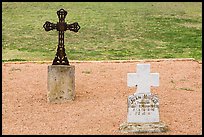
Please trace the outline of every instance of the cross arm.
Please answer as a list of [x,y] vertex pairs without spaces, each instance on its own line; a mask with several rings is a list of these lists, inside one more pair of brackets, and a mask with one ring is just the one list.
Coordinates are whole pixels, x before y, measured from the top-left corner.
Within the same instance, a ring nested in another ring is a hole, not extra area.
[[127,85],[130,87],[136,87],[138,83],[138,75],[135,73],[128,73],[127,76]]
[[151,73],[150,80],[151,85],[154,86],[159,86],[159,73]]
[[49,31],[55,29],[56,29],[57,25],[48,21],[47,20],[43,26],[45,30],[45,31]]
[[78,31],[80,28],[79,24],[76,22],[75,22],[71,24],[67,24],[67,30],[74,31],[74,32],[78,32]]

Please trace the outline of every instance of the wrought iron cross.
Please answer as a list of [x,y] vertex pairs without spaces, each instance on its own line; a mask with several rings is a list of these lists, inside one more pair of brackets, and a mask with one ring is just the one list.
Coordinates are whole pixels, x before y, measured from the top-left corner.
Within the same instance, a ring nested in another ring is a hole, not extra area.
[[61,10],[57,11],[58,19],[59,17],[59,22],[57,22],[57,24],[52,23],[48,21],[47,20],[43,26],[45,30],[45,31],[49,31],[55,29],[58,31],[59,31],[59,35],[58,44],[57,52],[52,65],[69,65],[69,62],[66,55],[64,45],[64,31],[68,30],[76,32],[78,32],[78,31],[80,28],[79,24],[76,22],[71,24],[67,24],[65,21],[65,18],[67,14],[67,10],[66,12],[64,9],[59,9]]

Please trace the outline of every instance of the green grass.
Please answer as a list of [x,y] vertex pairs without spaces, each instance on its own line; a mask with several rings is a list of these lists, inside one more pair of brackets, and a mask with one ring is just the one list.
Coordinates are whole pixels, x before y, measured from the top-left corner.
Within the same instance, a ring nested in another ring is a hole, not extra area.
[[67,31],[65,33],[65,47],[69,60],[119,60],[142,59],[178,58],[194,58],[197,60],[202,60],[202,2],[167,2],[143,2],[65,2],[17,2],[2,2],[2,60],[5,61],[30,61],[28,60],[37,61],[52,61],[55,55],[58,42],[58,31],[52,31],[46,32],[42,26],[47,21],[55,23],[58,21],[56,11],[62,8],[68,11],[66,22],[69,23],[78,22],[81,27],[78,33]]

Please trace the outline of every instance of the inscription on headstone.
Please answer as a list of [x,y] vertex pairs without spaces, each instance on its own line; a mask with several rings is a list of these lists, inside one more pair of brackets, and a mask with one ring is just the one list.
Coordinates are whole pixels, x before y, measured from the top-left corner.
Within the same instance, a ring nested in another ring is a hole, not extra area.
[[128,98],[128,122],[136,122],[140,123],[149,122],[159,122],[159,106],[158,97],[149,93],[150,94],[146,94],[138,93],[140,94],[130,95]]

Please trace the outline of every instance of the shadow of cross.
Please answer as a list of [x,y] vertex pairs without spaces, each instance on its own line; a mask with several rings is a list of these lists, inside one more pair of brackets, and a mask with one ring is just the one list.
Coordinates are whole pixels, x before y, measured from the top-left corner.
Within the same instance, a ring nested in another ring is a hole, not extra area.
[[151,93],[150,91],[150,87],[153,86],[159,86],[159,73],[150,73],[150,64],[137,64],[137,73],[128,73],[127,76],[128,77],[127,84],[129,87],[133,87],[137,86],[137,91],[135,92],[140,93]]
[[67,13],[68,12],[63,9],[59,9],[61,10],[57,11],[58,19],[59,17],[59,22],[57,22],[57,24],[52,23],[48,21],[47,20],[43,26],[45,30],[45,31],[49,31],[55,29],[58,31],[59,31],[58,44],[57,52],[52,65],[69,65],[69,62],[66,55],[64,45],[64,31],[68,30],[76,32],[78,32],[78,31],[80,28],[79,24],[77,22],[71,23],[73,24],[68,24],[65,22],[65,18],[67,14]]

